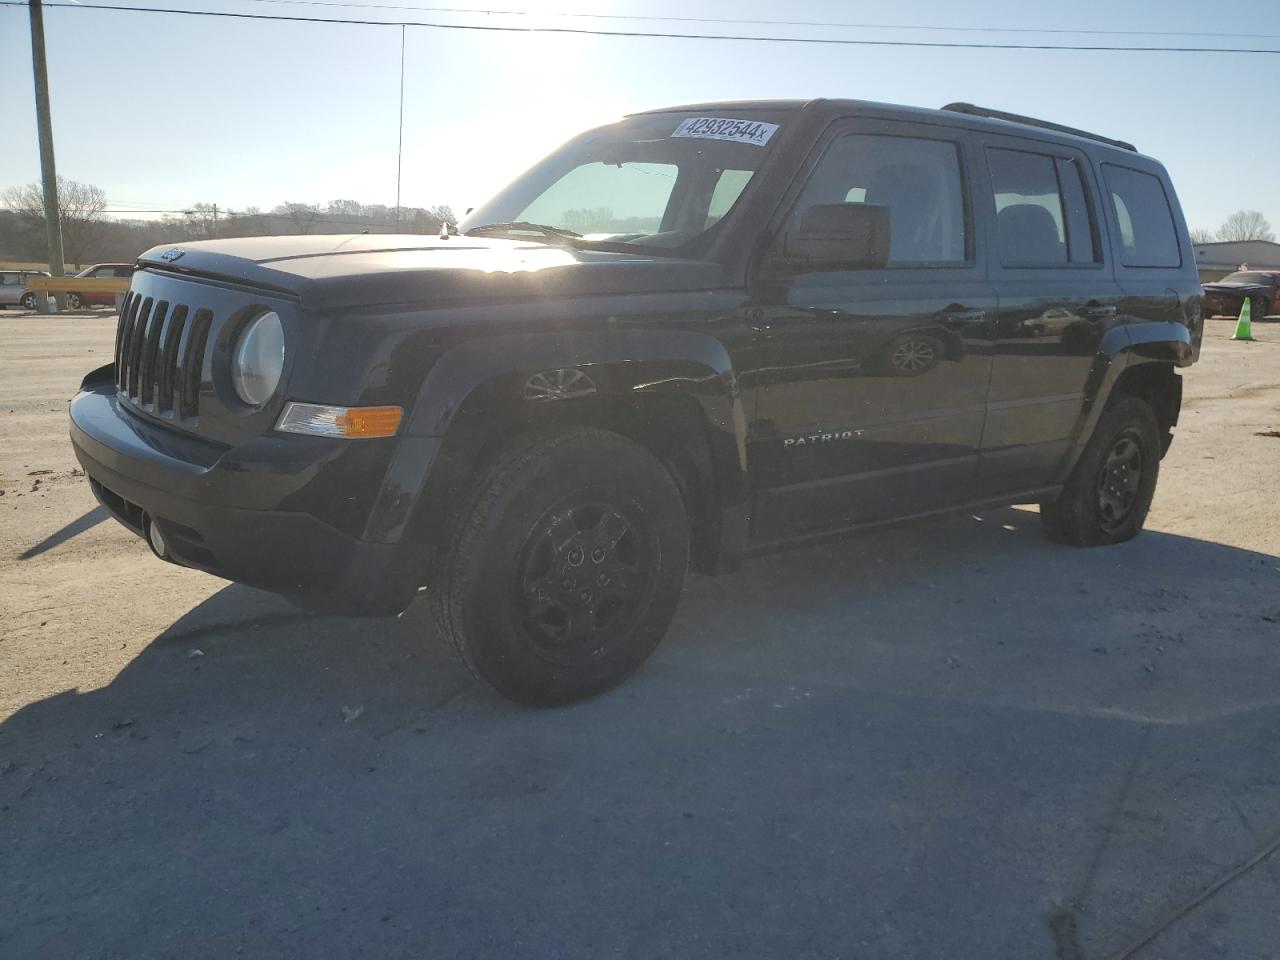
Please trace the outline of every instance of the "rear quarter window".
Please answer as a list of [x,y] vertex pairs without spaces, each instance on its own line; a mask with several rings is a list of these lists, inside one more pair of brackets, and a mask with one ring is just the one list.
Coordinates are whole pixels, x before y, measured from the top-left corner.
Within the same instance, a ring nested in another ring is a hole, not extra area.
[[1104,163],[1102,167],[1107,190],[1119,230],[1121,245],[1121,263],[1127,267],[1180,267],[1182,262],[1174,218],[1163,184],[1157,176],[1127,167]]

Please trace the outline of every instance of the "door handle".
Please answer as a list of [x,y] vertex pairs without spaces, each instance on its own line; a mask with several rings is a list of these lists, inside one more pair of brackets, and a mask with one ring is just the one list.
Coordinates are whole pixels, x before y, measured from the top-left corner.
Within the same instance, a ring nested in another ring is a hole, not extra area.
[[1097,321],[1109,318],[1114,318],[1117,314],[1117,307],[1113,304],[1106,304],[1090,303],[1083,308],[1082,312],[1082,316],[1091,321]]

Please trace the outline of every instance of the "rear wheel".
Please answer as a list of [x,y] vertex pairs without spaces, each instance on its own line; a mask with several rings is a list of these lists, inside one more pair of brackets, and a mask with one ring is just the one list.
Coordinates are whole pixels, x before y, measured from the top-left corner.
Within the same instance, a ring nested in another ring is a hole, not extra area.
[[664,466],[636,443],[603,430],[575,428],[521,438],[483,469],[473,484],[474,496],[461,512],[451,542],[438,560],[428,582],[427,599],[440,632],[472,672],[512,700],[537,707],[562,704],[594,695],[620,682],[653,652],[670,623],[682,588],[688,557],[688,523],[679,489]]
[[1268,298],[1262,295],[1256,295],[1251,298],[1251,320],[1256,320],[1261,321],[1271,313],[1271,304]]
[[1091,546],[1118,543],[1132,538],[1141,530],[1152,500],[1158,476],[1161,447],[1158,423],[1150,406],[1139,397],[1123,396],[1103,413],[1079,461],[1057,499],[1041,504],[1041,522],[1046,534],[1058,541],[1080,546]]

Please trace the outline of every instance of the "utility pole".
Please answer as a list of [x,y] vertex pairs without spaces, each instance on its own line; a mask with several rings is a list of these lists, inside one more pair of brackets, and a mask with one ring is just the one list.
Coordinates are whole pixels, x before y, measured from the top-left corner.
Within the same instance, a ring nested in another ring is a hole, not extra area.
[[[56,171],[48,85],[41,0],[29,0],[29,9],[33,68],[38,135],[42,174],[43,195],[46,223],[50,274],[56,278],[64,276],[65,269],[58,201]],[[64,306],[64,294],[57,294],[56,299],[59,309]]]

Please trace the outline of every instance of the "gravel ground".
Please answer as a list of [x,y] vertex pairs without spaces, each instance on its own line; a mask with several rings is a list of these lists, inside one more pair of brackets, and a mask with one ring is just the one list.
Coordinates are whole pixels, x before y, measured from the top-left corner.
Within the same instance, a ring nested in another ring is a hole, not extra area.
[[643,673],[612,694],[560,711],[524,711],[502,702],[434,650],[421,616],[362,621],[309,616],[263,593],[164,564],[96,507],[66,441],[66,403],[83,373],[111,359],[111,317],[0,317],[0,957],[861,957],[1106,958],[1164,927],[1136,956],[1148,958],[1274,957],[1280,937],[1280,854],[1266,857],[1181,917],[1200,892],[1268,849],[1280,826],[1280,515],[1280,323],[1255,324],[1256,344],[1231,343],[1229,322],[1212,321],[1201,363],[1186,374],[1186,404],[1145,535],[1119,548],[1074,551],[1042,540],[1033,509],[1012,509],[877,532],[850,542],[753,561],[731,577],[693,579],[669,636]]

